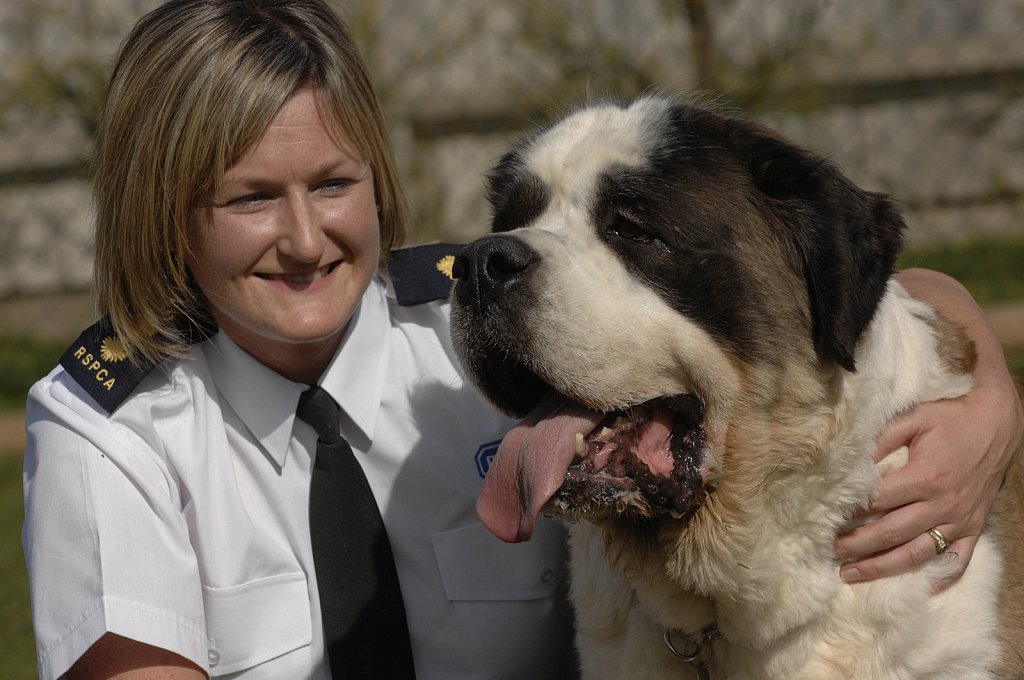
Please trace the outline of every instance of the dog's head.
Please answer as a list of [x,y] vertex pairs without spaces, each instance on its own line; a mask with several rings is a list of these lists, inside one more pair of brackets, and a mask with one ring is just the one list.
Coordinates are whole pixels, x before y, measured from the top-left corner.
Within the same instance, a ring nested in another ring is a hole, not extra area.
[[887,197],[857,189],[833,164],[787,142],[766,128],[682,100],[651,96],[625,107],[607,105],[585,108],[520,143],[498,163],[488,178],[494,232],[470,244],[456,260],[452,315],[453,342],[468,373],[493,403],[526,421],[507,436],[489,474],[479,508],[483,520],[504,540],[527,539],[542,508],[571,517],[616,514],[689,518],[721,479],[737,404],[776,399],[789,370],[823,377],[839,369],[855,371],[854,350],[882,295],[899,249],[903,223]]

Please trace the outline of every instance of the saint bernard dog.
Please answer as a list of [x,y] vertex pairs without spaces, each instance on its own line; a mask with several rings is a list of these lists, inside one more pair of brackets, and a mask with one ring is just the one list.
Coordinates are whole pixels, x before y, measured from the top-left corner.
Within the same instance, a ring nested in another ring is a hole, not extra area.
[[511,148],[488,176],[494,232],[471,243],[456,259],[452,311],[452,341],[469,376],[495,405],[524,420],[507,435],[490,469],[477,507],[484,523],[505,542],[528,540],[540,513],[570,521],[571,587],[584,678],[956,679],[1024,677],[1024,486],[1015,465],[965,575],[936,595],[930,585],[954,569],[952,556],[939,556],[905,575],[850,585],[841,582],[833,542],[867,504],[881,472],[906,462],[905,448],[874,464],[875,438],[890,419],[923,401],[957,397],[970,390],[974,351],[963,333],[891,279],[905,224],[888,197],[856,188],[835,165],[792,144],[764,126],[678,98],[652,94],[627,106],[597,105],[583,108]]

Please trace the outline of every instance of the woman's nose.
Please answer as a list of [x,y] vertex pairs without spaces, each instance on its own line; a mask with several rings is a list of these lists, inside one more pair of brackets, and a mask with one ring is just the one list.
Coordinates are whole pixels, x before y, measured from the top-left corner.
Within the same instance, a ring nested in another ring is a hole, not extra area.
[[282,234],[277,249],[283,254],[296,260],[307,262],[318,261],[323,251],[324,235],[314,208],[307,197],[292,197],[285,204]]

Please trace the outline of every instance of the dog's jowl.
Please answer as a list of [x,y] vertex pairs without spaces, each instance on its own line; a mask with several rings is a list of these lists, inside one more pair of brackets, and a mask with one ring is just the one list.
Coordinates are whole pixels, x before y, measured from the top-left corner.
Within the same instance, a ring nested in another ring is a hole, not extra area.
[[1015,465],[965,575],[937,596],[930,586],[955,566],[940,555],[910,574],[852,585],[842,583],[833,553],[835,539],[867,504],[881,470],[905,463],[905,448],[874,464],[875,438],[888,421],[920,402],[962,395],[970,389],[974,354],[967,337],[891,279],[904,224],[889,197],[857,188],[832,164],[792,144],[762,126],[679,99],[651,95],[627,106],[586,107],[513,147],[488,176],[494,232],[469,245],[456,260],[451,335],[467,373],[496,405],[524,420],[502,442],[477,507],[485,524],[504,541],[528,540],[541,512],[571,521],[572,589],[584,678],[689,678],[754,678],[954,679],[1024,677],[1024,576],[1024,486]]

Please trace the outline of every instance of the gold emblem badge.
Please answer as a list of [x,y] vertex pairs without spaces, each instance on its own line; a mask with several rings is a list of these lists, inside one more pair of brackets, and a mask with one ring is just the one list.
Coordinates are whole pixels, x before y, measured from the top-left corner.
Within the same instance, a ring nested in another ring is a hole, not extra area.
[[118,338],[108,336],[102,341],[100,349],[100,356],[104,361],[113,362],[118,362],[128,358],[122,342]]
[[438,261],[435,266],[437,270],[449,278],[454,280],[453,271],[453,267],[455,259],[454,255],[447,255]]

